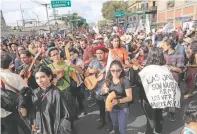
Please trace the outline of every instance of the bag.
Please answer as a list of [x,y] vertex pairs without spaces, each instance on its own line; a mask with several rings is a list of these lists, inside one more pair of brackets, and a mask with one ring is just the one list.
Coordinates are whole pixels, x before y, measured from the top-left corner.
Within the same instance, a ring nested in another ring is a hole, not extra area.
[[7,111],[12,112],[16,112],[18,111],[17,107],[19,102],[19,99],[18,94],[17,94],[14,92],[10,90],[3,88],[1,88],[1,108],[5,109]]

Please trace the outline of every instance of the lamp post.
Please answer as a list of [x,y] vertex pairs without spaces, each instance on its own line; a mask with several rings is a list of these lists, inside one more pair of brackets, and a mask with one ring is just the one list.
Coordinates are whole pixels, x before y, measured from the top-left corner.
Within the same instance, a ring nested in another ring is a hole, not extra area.
[[36,22],[38,22],[37,25],[38,27],[39,22],[39,18],[37,14],[35,12],[31,12],[36,15],[38,21]]
[[39,19],[38,15],[34,12],[31,12],[37,16],[37,20],[38,20],[36,24],[37,24],[37,29],[39,32]]

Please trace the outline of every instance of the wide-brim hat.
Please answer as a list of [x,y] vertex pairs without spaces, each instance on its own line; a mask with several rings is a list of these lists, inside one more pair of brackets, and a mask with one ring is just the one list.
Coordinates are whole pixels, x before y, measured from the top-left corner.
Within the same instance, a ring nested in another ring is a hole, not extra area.
[[105,52],[109,52],[108,48],[104,47],[106,46],[102,44],[100,44],[98,45],[93,48],[93,50],[94,54],[97,50],[101,50]]
[[192,39],[188,37],[186,38],[185,38],[182,40],[190,44],[192,43]]
[[96,36],[98,37],[95,39],[104,39],[102,35],[100,34]]
[[130,35],[125,35],[127,34],[124,35],[120,37],[121,41],[122,41],[127,44],[131,42],[132,38],[132,36]]
[[12,44],[13,44],[17,46],[19,46],[19,44],[18,43],[9,43],[9,47],[11,47]]
[[94,44],[96,44],[100,42],[98,40],[94,40],[93,43]]
[[138,35],[137,38],[138,39],[142,40],[146,38],[145,37],[144,35]]

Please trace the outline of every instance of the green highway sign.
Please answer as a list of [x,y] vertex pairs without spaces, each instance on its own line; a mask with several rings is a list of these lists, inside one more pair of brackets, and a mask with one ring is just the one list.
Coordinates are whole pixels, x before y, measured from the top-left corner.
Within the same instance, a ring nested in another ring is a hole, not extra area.
[[86,19],[81,19],[81,22],[86,22]]
[[115,16],[117,17],[124,16],[124,12],[115,12],[114,15]]
[[71,7],[71,0],[55,0],[51,1],[51,4],[52,8],[56,8],[65,7]]

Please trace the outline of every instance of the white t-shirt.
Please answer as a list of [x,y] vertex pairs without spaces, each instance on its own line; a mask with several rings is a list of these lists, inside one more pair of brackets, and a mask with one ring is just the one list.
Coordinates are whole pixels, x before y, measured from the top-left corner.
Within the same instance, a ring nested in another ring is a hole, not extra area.
[[[24,87],[27,87],[27,85],[24,81],[20,75],[13,73],[9,70],[0,70],[0,77],[2,78],[8,83],[17,89],[20,90]],[[1,108],[1,118],[3,118],[9,115],[10,114],[12,113],[5,110],[6,109]],[[5,84],[5,88],[7,89],[15,92],[14,90],[9,87],[9,86]],[[2,87],[1,84],[0,87]]]

